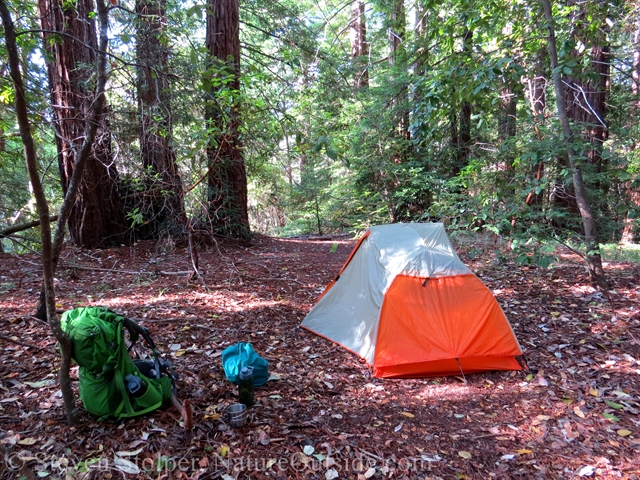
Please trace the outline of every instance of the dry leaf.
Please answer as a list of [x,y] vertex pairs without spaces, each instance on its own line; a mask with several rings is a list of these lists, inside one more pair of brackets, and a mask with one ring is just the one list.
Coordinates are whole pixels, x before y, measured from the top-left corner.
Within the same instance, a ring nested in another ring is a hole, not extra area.
[[18,441],[18,444],[23,445],[33,445],[38,441],[34,438],[30,437]]
[[460,451],[459,450],[458,455],[463,458],[468,459],[472,458],[472,454],[470,452],[466,451]]
[[260,431],[259,436],[259,441],[263,446],[269,445],[270,441],[270,438],[268,434],[264,431]]
[[575,406],[573,410],[574,413],[579,417],[583,419],[585,419],[585,415],[583,411],[581,410],[579,406]]
[[[625,429],[621,429],[616,431],[619,436],[625,437],[630,435],[633,433],[629,430]],[[21,443],[20,441],[19,443]]]
[[400,413],[406,417],[410,418],[414,418],[415,416],[414,414],[404,411]]
[[588,477],[594,475],[595,471],[595,467],[593,466],[585,466],[578,470],[577,475],[581,477]]
[[325,474],[325,476],[326,480],[332,480],[338,478],[339,476],[338,472],[334,469],[332,468],[328,470],[327,470]]
[[116,452],[117,457],[122,457],[135,456],[142,452],[144,448],[145,447],[142,447],[138,449],[133,451],[120,451]]
[[117,469],[125,473],[132,474],[139,474],[140,470],[138,466],[134,463],[128,460],[121,458],[117,456],[114,456],[114,464]]
[[533,453],[533,451],[529,449],[520,449],[515,452],[521,455],[529,454]]

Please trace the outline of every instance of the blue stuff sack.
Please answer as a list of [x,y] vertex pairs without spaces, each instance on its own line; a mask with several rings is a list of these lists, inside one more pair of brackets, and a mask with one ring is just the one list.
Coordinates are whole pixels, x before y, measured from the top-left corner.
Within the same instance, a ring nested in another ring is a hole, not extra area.
[[243,367],[253,367],[254,386],[258,387],[264,385],[269,377],[268,368],[268,361],[259,356],[249,343],[240,342],[226,348],[222,353],[222,364],[227,380],[235,384],[239,383],[238,382],[239,373]]

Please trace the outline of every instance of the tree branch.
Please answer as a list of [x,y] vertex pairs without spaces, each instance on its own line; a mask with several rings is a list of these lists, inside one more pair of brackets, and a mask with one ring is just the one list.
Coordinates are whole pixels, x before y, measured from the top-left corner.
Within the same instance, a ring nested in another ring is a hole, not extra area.
[[73,408],[74,403],[69,374],[69,370],[71,362],[71,342],[60,326],[60,321],[56,322],[55,311],[54,269],[52,258],[51,226],[50,222],[49,207],[38,170],[36,150],[28,114],[28,107],[20,63],[20,56],[18,51],[14,24],[7,6],[4,0],[0,0],[0,13],[5,33],[5,41],[9,62],[9,69],[15,92],[15,105],[19,128],[24,149],[27,168],[40,220],[42,248],[42,264],[45,302],[49,326],[60,344],[62,355],[60,371],[60,386],[62,391],[69,426],[78,423]]
[[30,33],[46,33],[54,35],[64,36],[71,39],[79,44],[84,47],[96,52],[96,53],[114,58],[123,64],[127,66],[139,67],[141,68],[145,66],[135,63],[129,62],[118,56],[105,50],[100,47],[96,49],[96,48],[84,42],[75,36],[69,33],[61,31],[48,30],[44,29],[31,29],[22,31],[16,34],[16,36],[19,36]]
[[[17,225],[12,227],[10,227],[4,230],[0,231],[0,238],[6,237],[15,233],[30,229],[36,227],[40,225],[40,219],[35,221],[29,222],[21,225]],[[58,217],[57,215],[54,215],[48,218],[51,221],[56,221]]]

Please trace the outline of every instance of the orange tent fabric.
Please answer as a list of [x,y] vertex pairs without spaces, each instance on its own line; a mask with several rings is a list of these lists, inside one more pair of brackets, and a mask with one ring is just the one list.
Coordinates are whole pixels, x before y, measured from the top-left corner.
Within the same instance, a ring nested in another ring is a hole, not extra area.
[[374,365],[374,377],[445,376],[489,370],[519,370],[520,366],[514,357],[522,354],[511,329],[502,311],[491,293],[476,276],[468,275],[430,279],[423,287],[423,279],[400,275],[394,281],[385,296],[380,317]]
[[302,327],[341,345],[364,359],[373,366],[373,375],[380,378],[421,377],[465,374],[489,370],[521,370],[515,357],[523,354],[509,323],[491,292],[456,256],[441,223],[424,224],[398,224],[373,227],[359,240],[337,278],[328,285],[315,306],[302,323]]

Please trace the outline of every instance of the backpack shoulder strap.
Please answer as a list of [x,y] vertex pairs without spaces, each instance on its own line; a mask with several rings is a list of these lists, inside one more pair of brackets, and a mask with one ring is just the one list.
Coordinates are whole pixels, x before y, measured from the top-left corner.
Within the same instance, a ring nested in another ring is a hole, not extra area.
[[[114,416],[119,417],[123,409],[129,414],[133,414],[134,412],[124,381],[124,375],[122,369],[122,365],[125,365],[128,360],[130,361],[128,350],[123,345],[119,345],[116,353],[117,359],[117,365],[114,371],[114,380],[116,387],[122,398],[122,400],[114,415]],[[123,325],[122,322],[118,325],[117,335],[118,333],[118,338],[122,339],[123,332],[122,331]]]

